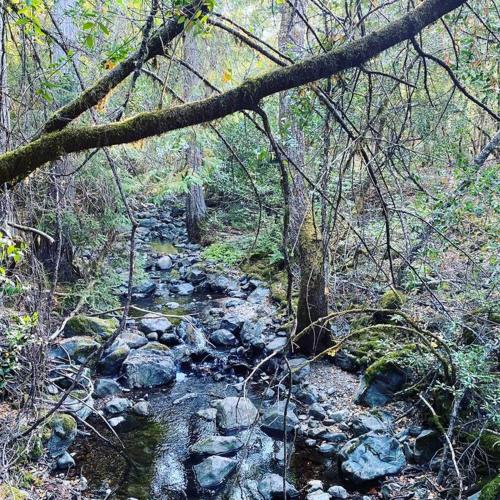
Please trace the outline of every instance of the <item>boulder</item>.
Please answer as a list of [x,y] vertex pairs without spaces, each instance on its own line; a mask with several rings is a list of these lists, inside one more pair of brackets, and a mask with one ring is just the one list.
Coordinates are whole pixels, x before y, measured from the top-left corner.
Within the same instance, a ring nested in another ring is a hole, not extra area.
[[152,281],[147,281],[139,285],[137,285],[132,288],[132,292],[134,296],[144,297],[145,296],[151,295],[155,291],[157,286],[155,285],[157,284]]
[[239,344],[238,339],[229,330],[223,329],[218,329],[213,332],[210,336],[210,340],[214,345],[226,347],[231,346],[235,346]]
[[315,403],[310,406],[309,411],[309,415],[315,419],[320,421],[324,420],[327,416],[327,414],[323,407],[319,403]]
[[190,295],[194,292],[194,288],[192,284],[190,283],[179,283],[172,285],[170,289],[172,292],[177,294],[181,296],[186,296]]
[[371,432],[387,433],[390,429],[392,424],[392,418],[390,414],[381,411],[377,411],[369,414],[361,414],[356,416],[352,421],[351,425],[354,436],[359,436]]
[[132,405],[132,403],[128,398],[117,397],[112,399],[105,405],[105,409],[108,414],[113,415],[117,415],[122,413],[130,409]]
[[71,445],[75,439],[77,434],[77,423],[74,417],[70,415],[62,413],[57,413],[51,417],[44,430],[43,434],[43,438],[46,443],[46,445],[49,456],[54,458],[62,455]]
[[207,458],[202,462],[193,467],[197,481],[202,488],[214,488],[222,484],[227,477],[234,471],[238,463],[236,460],[224,457],[216,456],[212,456]]
[[360,382],[355,398],[355,403],[372,407],[377,406],[382,406],[392,401],[395,393],[402,389],[406,382],[407,376],[405,372],[397,366],[393,365],[387,365],[383,371],[375,372],[366,372]]
[[141,347],[147,344],[148,342],[147,338],[142,334],[135,332],[127,330],[118,336],[117,340],[118,340],[127,345],[131,349],[136,349]]
[[332,486],[327,490],[330,495],[333,499],[346,499],[350,496],[349,495],[347,491],[344,487],[337,485],[333,485],[335,486]]
[[57,469],[62,470],[66,470],[75,466],[75,461],[71,455],[66,451],[56,459],[56,465]]
[[149,416],[151,412],[150,404],[146,401],[140,401],[136,403],[135,403],[133,407],[132,408],[133,413],[136,415],[144,417]]
[[114,395],[118,393],[122,390],[120,386],[116,381],[112,379],[101,378],[97,379],[94,385],[94,390],[93,395],[98,398],[105,398]]
[[234,280],[222,275],[213,275],[208,278],[207,284],[210,291],[217,293],[223,293],[227,291],[237,291],[239,288],[238,283]]
[[149,313],[140,319],[140,329],[146,333],[150,333],[155,332],[160,333],[164,333],[172,328],[172,323],[165,317],[153,313]]
[[424,430],[416,437],[413,452],[413,457],[416,463],[420,464],[424,464],[430,461],[435,456],[436,452],[442,448],[441,436],[437,431],[429,429],[428,430]]
[[302,357],[293,358],[289,359],[289,365],[292,370],[293,374],[293,378],[294,382],[301,382],[306,379],[310,372],[310,366],[309,362],[306,358]]
[[121,343],[114,346],[114,350],[113,350],[102,359],[99,364],[99,371],[104,375],[113,375],[118,373],[123,363],[128,356],[130,352],[130,348],[126,343]]
[[267,288],[262,287],[258,287],[253,291],[252,291],[248,297],[248,302],[255,304],[262,304],[265,300],[269,298],[270,294],[270,290]]
[[[262,429],[272,433],[281,433],[285,430],[289,433],[294,431],[299,423],[299,420],[295,414],[292,405],[289,404],[287,409],[285,402],[279,402],[266,410],[262,418],[261,423]],[[285,416],[285,407],[286,409],[286,419]]]
[[265,346],[265,342],[264,340],[263,333],[265,329],[265,324],[262,320],[256,321],[246,320],[243,325],[240,332],[240,338],[242,342],[245,347],[250,347],[256,350],[263,350]]
[[88,395],[85,391],[81,390],[73,390],[69,395],[63,403],[62,407],[66,411],[77,417],[82,420],[86,420],[92,412],[94,408],[94,401],[92,397]]
[[75,336],[77,337],[66,338],[61,340],[54,346],[50,349],[49,356],[53,359],[61,359],[67,361],[69,359],[78,364],[82,364],[86,362],[89,356],[96,352],[99,347],[99,343],[89,336]]
[[281,350],[285,348],[285,347],[288,343],[288,338],[286,337],[277,337],[265,345],[265,350],[268,352],[272,352]]
[[[277,474],[271,473],[267,473],[260,481],[258,485],[258,490],[264,500],[279,500],[283,499],[283,477]],[[299,494],[295,487],[289,483],[285,481],[285,492],[287,498],[297,498]]]
[[196,285],[198,285],[203,282],[206,278],[207,277],[205,272],[201,269],[197,267],[190,267],[185,276],[185,279],[190,282]]
[[163,344],[169,347],[174,347],[179,345],[183,343],[183,342],[175,333],[171,333],[167,332],[167,333],[162,334],[159,340],[161,344]]
[[92,337],[97,340],[107,339],[115,332],[118,326],[118,322],[115,318],[107,319],[82,315],[76,315],[68,320],[63,331],[63,336],[67,338],[79,336],[87,336]]
[[396,439],[388,435],[373,433],[369,433],[350,441],[341,449],[340,454],[341,470],[344,476],[355,484],[361,484],[385,477],[387,475],[396,474],[400,472],[406,464],[405,457],[400,444]]
[[245,397],[227,397],[217,402],[216,406],[217,410],[217,417],[216,419],[219,429],[225,433],[230,433],[239,431],[248,428],[254,424],[258,416],[258,412],[251,400]]
[[173,264],[172,261],[171,257],[167,255],[166,255],[159,258],[156,264],[159,269],[162,270],[169,270],[171,269]]
[[226,314],[222,319],[219,328],[227,330],[234,334],[238,334],[241,329],[245,320],[244,318],[238,315],[234,314]]
[[147,345],[145,347],[131,353],[125,361],[123,365],[123,371],[126,377],[128,387],[133,388],[137,388],[156,387],[165,385],[175,380],[176,374],[176,370],[175,365],[168,351],[161,351],[146,349]]
[[202,439],[198,441],[190,447],[190,452],[195,455],[230,455],[234,454],[243,447],[242,441],[236,437],[232,436],[210,436],[210,437]]

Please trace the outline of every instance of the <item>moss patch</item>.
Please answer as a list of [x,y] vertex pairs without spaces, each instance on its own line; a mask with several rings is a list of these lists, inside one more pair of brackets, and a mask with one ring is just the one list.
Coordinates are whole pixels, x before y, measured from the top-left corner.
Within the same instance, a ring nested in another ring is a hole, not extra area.
[[4,483],[0,485],[0,500],[22,500],[28,498],[28,494],[25,492],[17,488]]
[[379,302],[380,308],[385,309],[389,309],[396,310],[400,309],[404,304],[406,299],[404,295],[400,292],[393,290],[389,290],[383,294]]
[[385,373],[391,369],[396,368],[406,371],[408,368],[409,362],[409,358],[414,355],[416,348],[416,344],[407,344],[402,349],[387,353],[368,367],[365,373],[365,379],[366,383],[370,383],[376,375]]
[[64,329],[64,337],[86,336],[90,336],[97,340],[107,339],[115,332],[118,326],[118,322],[115,318],[107,319],[78,315],[70,319],[67,323]]
[[497,475],[497,477],[488,483],[481,491],[479,498],[479,500],[497,500],[500,496],[500,475]]

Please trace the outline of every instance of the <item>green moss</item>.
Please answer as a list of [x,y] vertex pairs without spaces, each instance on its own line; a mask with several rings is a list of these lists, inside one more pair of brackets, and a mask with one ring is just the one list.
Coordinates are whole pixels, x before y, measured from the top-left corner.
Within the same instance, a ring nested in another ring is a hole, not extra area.
[[0,485],[0,500],[22,500],[28,498],[28,494],[17,488],[4,483]]
[[401,309],[406,299],[404,295],[400,292],[393,290],[389,290],[383,294],[379,302],[380,308],[385,309],[389,309],[396,310]]
[[64,337],[86,336],[90,336],[97,340],[109,338],[116,330],[118,326],[118,322],[115,318],[107,319],[78,315],[70,319],[67,323],[64,329]]
[[413,355],[416,349],[416,344],[407,344],[402,349],[388,353],[373,363],[366,369],[365,378],[366,383],[368,384],[372,381],[374,377],[385,372],[394,367],[402,369],[407,367],[409,357]]
[[486,430],[480,434],[479,440],[481,448],[490,456],[494,458],[498,461],[500,460],[500,436],[490,431]]
[[149,342],[149,343],[142,347],[141,350],[154,351],[169,351],[170,349],[165,345],[158,342]]
[[485,486],[483,488],[480,493],[479,500],[497,500],[500,496],[500,475],[497,475],[497,477],[491,481]]
[[[68,435],[77,431],[77,423],[75,419],[71,415],[67,414],[60,413],[55,415],[50,419],[46,428],[48,428],[48,438],[50,438],[53,432],[59,435]],[[43,437],[45,438],[47,436],[47,432],[44,429]]]

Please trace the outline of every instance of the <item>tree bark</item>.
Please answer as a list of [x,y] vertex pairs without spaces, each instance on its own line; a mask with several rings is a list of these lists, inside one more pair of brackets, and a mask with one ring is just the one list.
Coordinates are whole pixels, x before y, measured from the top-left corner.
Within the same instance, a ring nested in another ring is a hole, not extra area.
[[[201,242],[203,225],[206,217],[206,205],[203,187],[197,180],[190,185],[186,198],[186,223],[189,240],[196,243]],[[198,143],[195,130],[191,130],[190,132],[186,154],[187,165],[194,177],[199,177],[202,169],[203,160],[201,148]],[[199,72],[201,65],[201,49],[199,37],[197,37],[191,33],[186,33],[184,41],[184,59],[190,66]],[[200,97],[200,84],[193,72],[185,70],[184,75],[184,97],[187,102],[192,101]]]
[[[417,35],[421,30],[447,13],[464,4],[467,0],[424,0],[420,5],[397,20],[360,39],[352,41],[338,48],[287,67],[277,69],[258,77],[222,94],[199,101],[158,111],[142,113],[122,122],[99,126],[73,127],[44,135],[38,139],[0,156],[0,183],[17,183],[39,167],[68,153],[137,141],[145,138],[218,119],[241,110],[254,110],[260,101],[265,97],[324,78],[362,64],[386,50]],[[86,106],[76,105],[82,112],[89,108],[87,99],[80,97],[77,101],[84,100]],[[107,80],[105,96],[110,89],[111,82]],[[62,120],[66,124],[71,117]]]

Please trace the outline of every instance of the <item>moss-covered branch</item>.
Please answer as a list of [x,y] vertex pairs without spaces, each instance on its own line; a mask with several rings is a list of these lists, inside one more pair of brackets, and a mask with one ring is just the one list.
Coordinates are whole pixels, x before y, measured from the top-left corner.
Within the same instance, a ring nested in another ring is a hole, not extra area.
[[[465,3],[465,0],[425,0],[416,8],[397,20],[363,38],[346,44],[340,48],[287,67],[276,69],[220,95],[196,102],[158,111],[143,113],[122,122],[99,126],[68,128],[47,134],[32,142],[0,157],[0,183],[16,183],[47,162],[52,161],[66,154],[84,150],[132,142],[178,129],[214,120],[242,110],[254,109],[261,99],[276,93],[303,85],[360,65],[388,49],[414,36],[427,26],[452,10]],[[59,111],[59,119],[54,118],[47,131],[59,127],[72,116],[87,110],[90,102],[96,102],[99,92],[106,92],[107,84],[101,84],[102,89],[94,93],[89,91],[78,100]],[[159,45],[163,48],[163,40]]]

